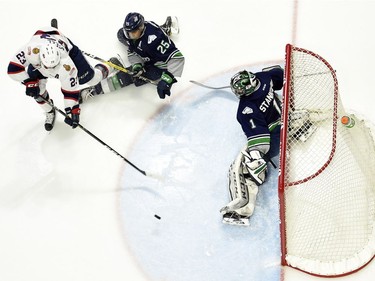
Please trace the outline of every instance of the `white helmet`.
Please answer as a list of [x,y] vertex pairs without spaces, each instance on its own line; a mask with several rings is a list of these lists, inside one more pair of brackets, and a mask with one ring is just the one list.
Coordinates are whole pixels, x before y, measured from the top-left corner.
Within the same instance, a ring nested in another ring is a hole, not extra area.
[[55,44],[47,43],[49,44],[44,45],[40,47],[40,56],[42,64],[47,68],[52,68],[59,64],[60,60],[60,52],[58,48]]

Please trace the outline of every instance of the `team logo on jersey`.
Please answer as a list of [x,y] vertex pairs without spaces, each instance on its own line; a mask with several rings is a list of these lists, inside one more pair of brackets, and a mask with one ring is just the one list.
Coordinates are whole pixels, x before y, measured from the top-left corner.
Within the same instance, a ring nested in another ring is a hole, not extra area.
[[63,66],[65,69],[65,70],[69,72],[71,70],[71,66],[69,65],[64,64]]
[[253,109],[249,107],[245,107],[242,112],[242,114],[249,114],[253,113]]
[[150,44],[158,37],[155,35],[152,35],[148,36],[148,44]]
[[69,73],[70,76],[72,76],[76,69],[75,68],[74,66]]
[[39,54],[40,51],[39,48],[33,48],[32,51],[33,54]]

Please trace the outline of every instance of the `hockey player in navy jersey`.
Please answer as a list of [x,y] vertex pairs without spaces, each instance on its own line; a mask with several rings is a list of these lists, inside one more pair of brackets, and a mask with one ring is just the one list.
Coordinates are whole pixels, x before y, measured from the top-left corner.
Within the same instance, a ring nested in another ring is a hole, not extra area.
[[223,217],[223,223],[237,225],[249,225],[249,219],[254,210],[256,197],[258,192],[258,187],[263,184],[266,178],[268,160],[278,154],[280,136],[281,104],[275,91],[282,89],[283,85],[283,69],[279,66],[273,66],[262,70],[262,72],[252,73],[245,70],[234,75],[231,79],[231,88],[233,92],[239,99],[239,103],[237,113],[237,119],[241,126],[247,138],[247,143],[231,165],[228,173],[229,183],[229,190],[232,201],[220,210]]
[[171,88],[173,84],[177,82],[176,77],[181,77],[184,66],[184,57],[171,39],[170,35],[179,31],[178,24],[176,18],[168,17],[165,23],[160,26],[151,21],[145,21],[143,15],[133,12],[126,15],[123,27],[118,30],[117,37],[120,42],[125,45],[127,52],[127,57],[131,65],[128,69],[128,73],[120,71],[115,75],[103,81],[94,87],[88,88],[86,92],[82,92],[82,98],[85,99],[94,95],[108,93],[132,84],[139,86],[143,85],[148,82],[141,78],[143,77],[153,81],[157,84],[157,92],[160,98],[163,99],[171,94]]

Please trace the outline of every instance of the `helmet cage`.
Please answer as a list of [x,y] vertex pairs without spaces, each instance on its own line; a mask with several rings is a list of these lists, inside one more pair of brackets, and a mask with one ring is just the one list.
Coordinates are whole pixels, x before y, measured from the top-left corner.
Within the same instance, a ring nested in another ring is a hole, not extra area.
[[252,94],[255,90],[258,84],[257,81],[256,76],[252,73],[245,70],[242,71],[236,74],[231,78],[231,82],[230,84],[232,92],[239,98],[242,96],[246,96]]

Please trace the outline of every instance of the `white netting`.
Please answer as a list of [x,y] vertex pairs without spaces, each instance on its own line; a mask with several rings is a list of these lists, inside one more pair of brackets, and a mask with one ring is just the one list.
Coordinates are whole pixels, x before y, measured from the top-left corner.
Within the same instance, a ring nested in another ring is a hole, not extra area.
[[282,231],[285,235],[285,263],[292,266],[313,274],[328,276],[341,275],[351,272],[365,265],[375,254],[375,178],[373,174],[375,170],[375,147],[372,135],[365,123],[353,116],[357,124],[352,128],[346,128],[339,120],[346,113],[339,99],[337,82],[335,72],[324,59],[311,52],[299,48],[291,47],[289,74],[286,80],[289,89],[284,98],[288,100],[284,113],[288,112],[287,133],[285,140],[285,158],[282,166],[284,195],[284,204],[281,209],[285,211],[285,223]]

